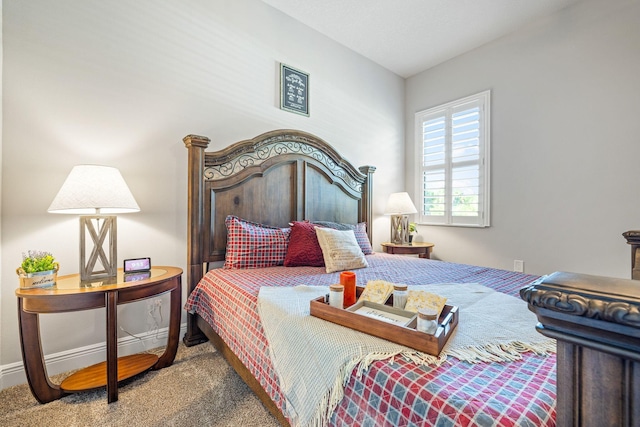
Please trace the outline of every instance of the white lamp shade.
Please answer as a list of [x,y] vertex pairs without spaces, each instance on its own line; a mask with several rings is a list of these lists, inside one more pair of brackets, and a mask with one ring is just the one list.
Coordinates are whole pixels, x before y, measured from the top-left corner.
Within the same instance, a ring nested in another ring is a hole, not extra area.
[[389,198],[384,212],[385,215],[394,215],[413,214],[418,212],[407,192],[400,192],[398,193],[392,193]]
[[113,167],[94,165],[79,165],[74,167],[48,209],[49,213],[80,214],[109,214],[137,212],[141,210],[118,169]]

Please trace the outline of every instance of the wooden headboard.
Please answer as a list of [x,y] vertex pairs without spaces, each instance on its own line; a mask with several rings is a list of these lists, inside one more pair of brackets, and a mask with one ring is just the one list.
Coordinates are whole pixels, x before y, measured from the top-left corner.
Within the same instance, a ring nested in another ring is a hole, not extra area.
[[206,152],[210,139],[204,136],[188,135],[183,140],[188,151],[188,263],[187,282],[189,294],[201,279],[210,262],[224,261],[226,244],[226,229],[224,221],[227,215],[235,215],[244,219],[272,226],[285,227],[293,220],[321,220],[348,223],[367,222],[369,240],[372,235],[372,176],[376,167],[364,165],[358,169],[339,155],[328,143],[313,135],[302,131],[285,129],[268,132],[251,139],[238,142],[220,151]]

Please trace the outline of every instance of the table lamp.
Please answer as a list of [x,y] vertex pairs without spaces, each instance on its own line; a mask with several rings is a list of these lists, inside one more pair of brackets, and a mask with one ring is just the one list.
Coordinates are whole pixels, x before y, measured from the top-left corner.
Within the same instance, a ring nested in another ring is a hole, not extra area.
[[392,193],[389,198],[384,213],[386,215],[391,215],[391,242],[395,244],[408,244],[409,226],[408,214],[413,214],[418,212],[407,192],[400,192],[398,193]]
[[[94,165],[77,165],[71,171],[48,209],[49,213],[80,214],[80,276],[82,281],[117,276],[117,231],[116,216],[104,214],[129,213],[138,212],[140,209],[118,169],[113,167]],[[87,233],[90,237],[93,244],[87,259]],[[108,252],[105,252],[105,240],[108,244]],[[102,267],[98,266],[98,260]]]

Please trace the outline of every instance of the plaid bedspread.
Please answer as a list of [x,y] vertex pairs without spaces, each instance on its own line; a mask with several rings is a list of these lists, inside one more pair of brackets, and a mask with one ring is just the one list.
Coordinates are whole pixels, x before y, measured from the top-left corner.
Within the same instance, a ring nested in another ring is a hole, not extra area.
[[[527,352],[522,360],[514,362],[470,364],[451,358],[440,367],[424,367],[400,358],[376,362],[360,377],[352,376],[345,389],[345,396],[331,418],[332,426],[555,426],[555,356],[546,357]],[[207,321],[258,380],[281,410],[285,404],[268,352],[268,346],[257,312],[257,296],[261,286],[327,285],[339,282],[339,273],[327,274],[322,267],[273,267],[253,270],[213,270],[208,273],[189,297],[185,309],[197,313]],[[368,280],[381,279],[413,285],[448,282],[479,283],[517,298],[518,290],[538,277],[502,270],[377,253],[367,256],[369,268],[356,270],[358,285],[364,286]]]

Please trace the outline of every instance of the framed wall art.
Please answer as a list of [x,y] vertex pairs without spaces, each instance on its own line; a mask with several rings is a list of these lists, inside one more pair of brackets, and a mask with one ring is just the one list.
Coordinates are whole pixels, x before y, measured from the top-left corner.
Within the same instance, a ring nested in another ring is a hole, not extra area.
[[309,74],[282,63],[280,65],[280,108],[287,111],[307,116],[309,116]]

